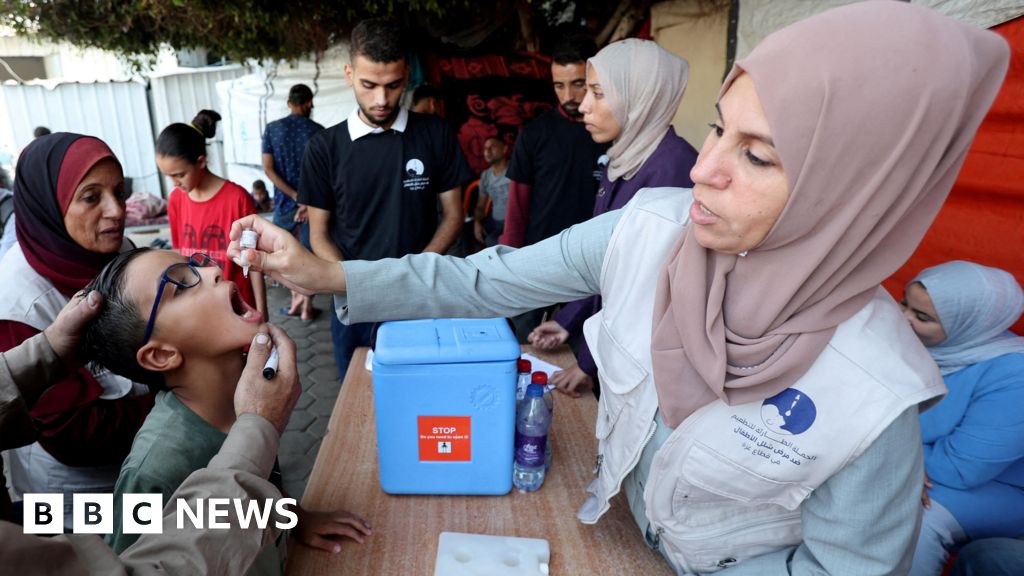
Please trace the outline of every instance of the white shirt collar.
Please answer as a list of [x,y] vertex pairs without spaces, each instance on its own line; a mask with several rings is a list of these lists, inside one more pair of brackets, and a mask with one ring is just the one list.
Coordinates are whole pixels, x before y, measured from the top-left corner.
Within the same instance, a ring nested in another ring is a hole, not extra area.
[[[374,127],[367,124],[362,120],[359,114],[358,104],[349,115],[347,126],[351,140],[355,141],[360,138],[369,134],[385,133],[386,129],[379,127]],[[389,129],[402,133],[407,128],[409,114],[408,110],[404,108],[400,108],[399,113]]]

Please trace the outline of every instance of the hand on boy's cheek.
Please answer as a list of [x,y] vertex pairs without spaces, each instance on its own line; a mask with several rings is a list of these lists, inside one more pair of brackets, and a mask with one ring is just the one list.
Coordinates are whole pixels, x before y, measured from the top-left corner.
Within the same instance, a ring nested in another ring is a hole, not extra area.
[[302,510],[299,515],[299,521],[295,531],[295,537],[304,544],[333,553],[341,552],[340,538],[348,538],[363,544],[365,536],[371,535],[372,530],[368,522],[363,519],[344,510],[339,510],[331,512],[315,512]]

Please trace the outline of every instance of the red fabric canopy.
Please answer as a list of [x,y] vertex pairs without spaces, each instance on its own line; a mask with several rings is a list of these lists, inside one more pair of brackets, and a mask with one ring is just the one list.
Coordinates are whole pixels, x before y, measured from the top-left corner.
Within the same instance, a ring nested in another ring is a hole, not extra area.
[[[902,296],[904,285],[922,269],[951,260],[967,260],[1008,270],[1024,286],[1024,16],[1000,25],[992,29],[1007,39],[1011,46],[1011,59],[1007,78],[988,115],[981,126],[957,181],[947,201],[919,247],[906,264],[883,284],[899,300]],[[1018,334],[1024,334],[1024,319],[1011,328]]]

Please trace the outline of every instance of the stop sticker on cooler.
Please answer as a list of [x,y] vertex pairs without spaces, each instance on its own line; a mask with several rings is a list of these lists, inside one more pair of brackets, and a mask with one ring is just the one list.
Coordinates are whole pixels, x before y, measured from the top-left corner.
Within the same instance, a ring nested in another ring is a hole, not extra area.
[[471,461],[471,416],[418,416],[419,461]]

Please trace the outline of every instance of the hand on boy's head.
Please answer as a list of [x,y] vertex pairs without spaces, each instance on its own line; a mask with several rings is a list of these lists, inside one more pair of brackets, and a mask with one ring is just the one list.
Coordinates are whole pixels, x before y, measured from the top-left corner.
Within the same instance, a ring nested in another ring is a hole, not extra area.
[[103,296],[95,291],[86,292],[82,291],[73,296],[60,312],[52,324],[44,330],[45,337],[56,354],[67,366],[73,366],[77,364],[76,355],[81,336],[89,322],[93,320],[103,307]]
[[[269,420],[281,434],[284,430],[301,392],[297,368],[294,343],[283,330],[267,323],[253,339],[249,352],[247,362],[235,391],[234,404],[236,415],[240,416],[245,413],[254,413]],[[274,378],[267,380],[263,374],[263,368],[270,355],[270,350],[272,345],[277,347],[279,358],[278,369]]]

